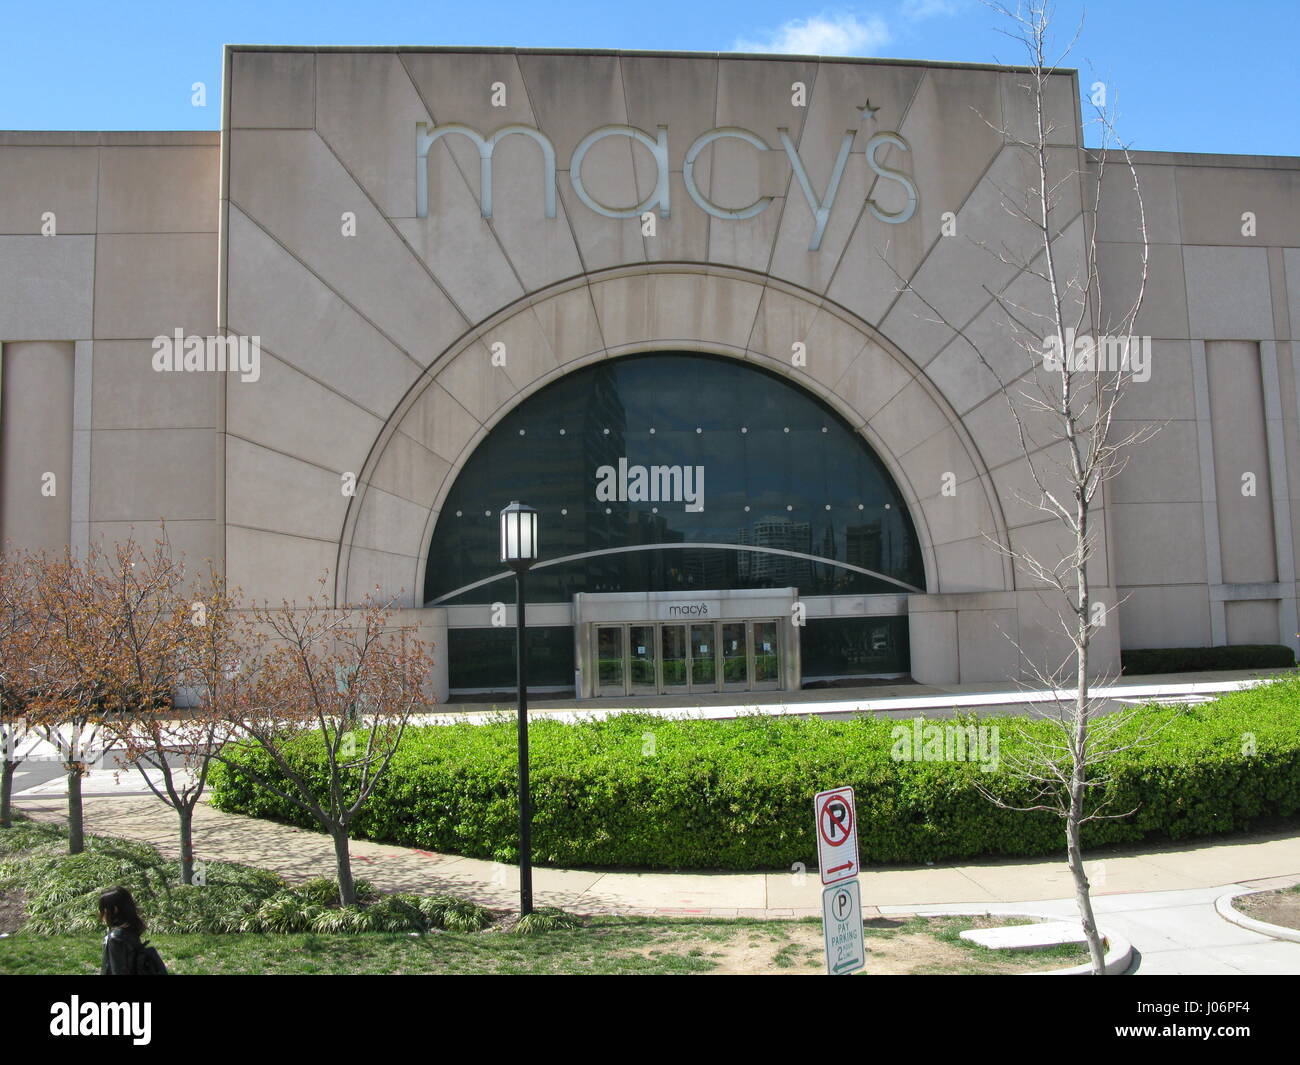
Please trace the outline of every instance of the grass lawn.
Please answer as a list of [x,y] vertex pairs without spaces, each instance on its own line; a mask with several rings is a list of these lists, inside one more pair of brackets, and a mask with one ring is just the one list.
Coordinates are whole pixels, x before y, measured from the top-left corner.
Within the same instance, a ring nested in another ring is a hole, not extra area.
[[[340,910],[332,881],[318,880],[292,884],[262,869],[212,862],[206,886],[181,886],[176,865],[148,844],[91,835],[84,855],[66,855],[66,833],[60,826],[23,820],[0,836],[0,975],[89,974],[99,971],[103,930],[95,918],[98,894],[117,882],[131,888],[151,929],[145,936],[159,949],[173,974],[820,974],[825,966],[820,920],[585,916],[526,935],[514,929],[514,916],[446,896],[382,895],[368,888],[362,906]],[[1063,967],[1086,961],[1086,951],[1073,948],[1027,953],[991,951],[958,938],[965,928],[1025,922],[1020,918],[874,917],[865,926],[869,974],[1010,973]]]
[[[602,916],[587,919],[581,928],[524,936],[492,930],[475,933],[433,932],[415,936],[400,933],[328,934],[201,934],[149,936],[175,974],[273,974],[296,975],[377,974],[820,974],[824,968],[819,921],[707,918],[653,918]],[[1086,962],[1086,952],[1071,948],[1023,954],[987,950],[961,941],[956,934],[967,927],[1020,922],[969,918],[911,918],[866,928],[869,974],[1014,973]],[[100,938],[90,935],[43,936],[19,933],[0,941],[0,974],[87,974],[99,971]]]

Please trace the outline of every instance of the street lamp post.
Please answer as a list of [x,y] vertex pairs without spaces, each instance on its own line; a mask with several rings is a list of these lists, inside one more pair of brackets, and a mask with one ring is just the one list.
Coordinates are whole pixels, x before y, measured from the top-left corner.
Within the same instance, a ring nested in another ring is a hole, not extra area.
[[500,512],[501,524],[501,560],[515,570],[516,580],[517,648],[517,687],[519,835],[520,915],[525,916],[533,912],[531,865],[531,817],[529,787],[526,633],[525,622],[525,574],[537,560],[537,510],[517,502],[513,502]]

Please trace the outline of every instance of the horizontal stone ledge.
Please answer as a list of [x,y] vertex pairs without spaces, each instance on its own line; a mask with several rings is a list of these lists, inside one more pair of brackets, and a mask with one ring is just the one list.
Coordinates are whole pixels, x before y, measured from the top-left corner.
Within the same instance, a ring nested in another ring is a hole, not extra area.
[[1249,583],[1215,584],[1209,585],[1210,600],[1216,602],[1262,600],[1276,600],[1294,597],[1296,593],[1293,584],[1279,583]]

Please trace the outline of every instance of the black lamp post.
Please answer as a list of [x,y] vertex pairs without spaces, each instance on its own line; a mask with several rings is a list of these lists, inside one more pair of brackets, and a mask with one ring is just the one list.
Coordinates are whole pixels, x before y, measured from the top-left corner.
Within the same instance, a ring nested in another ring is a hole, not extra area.
[[531,866],[531,816],[529,792],[526,635],[525,620],[525,574],[538,559],[537,542],[537,510],[517,502],[513,502],[500,512],[501,524],[501,560],[514,570],[516,576],[518,724],[519,847],[520,893],[520,914],[525,916],[533,912]]

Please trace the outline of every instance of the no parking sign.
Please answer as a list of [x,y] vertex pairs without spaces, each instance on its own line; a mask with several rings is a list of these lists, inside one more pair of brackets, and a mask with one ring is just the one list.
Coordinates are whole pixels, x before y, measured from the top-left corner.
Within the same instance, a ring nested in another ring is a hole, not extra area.
[[814,800],[818,847],[819,871],[824,885],[823,896],[823,925],[827,970],[829,975],[845,975],[865,968],[865,949],[858,876],[859,854],[854,791],[850,786],[817,793]]
[[817,829],[819,869],[823,884],[834,884],[857,876],[859,855],[854,793],[851,786],[818,793],[814,800]]

